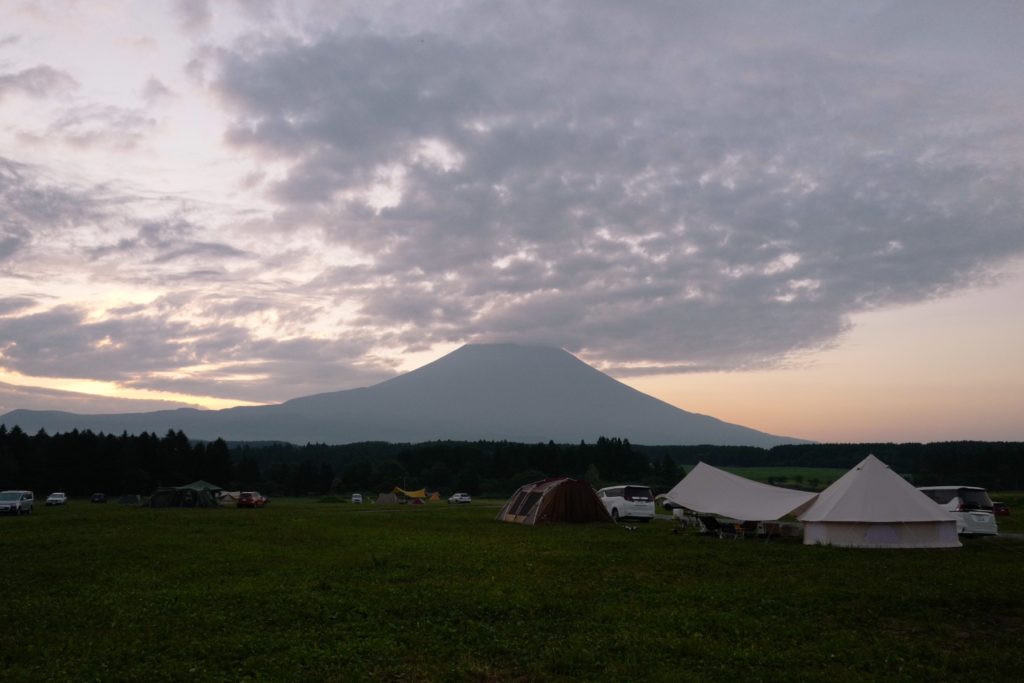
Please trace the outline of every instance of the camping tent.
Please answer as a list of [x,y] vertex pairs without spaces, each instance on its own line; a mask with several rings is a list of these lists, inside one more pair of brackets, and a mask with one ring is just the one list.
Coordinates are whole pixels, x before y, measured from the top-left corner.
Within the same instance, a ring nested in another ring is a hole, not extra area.
[[380,493],[375,501],[376,504],[398,504],[398,499],[395,493],[388,492],[390,493]]
[[425,489],[421,489],[413,491],[408,491],[396,486],[392,492],[397,495],[409,499],[423,499],[427,497],[427,493]]
[[874,456],[869,456],[819,494],[814,503],[797,517],[804,522],[804,544],[826,544],[849,547],[892,548],[921,548],[960,547],[954,518]]
[[151,496],[147,505],[156,508],[170,507],[181,508],[193,508],[197,507],[208,508],[218,507],[217,503],[210,491],[200,488],[192,488],[188,486],[181,487],[160,487]]
[[564,477],[559,477],[531,483],[520,487],[505,504],[497,516],[498,520],[530,525],[559,522],[581,523],[586,522],[612,522],[611,517],[591,486],[585,482]]
[[178,488],[183,489],[188,489],[198,491],[206,491],[212,494],[215,494],[223,490],[223,488],[204,480],[198,480]]
[[795,514],[812,501],[816,494],[762,484],[716,468],[701,462],[692,469],[690,473],[666,494],[667,500],[696,512],[718,515],[744,521],[765,521],[776,520],[790,514]]

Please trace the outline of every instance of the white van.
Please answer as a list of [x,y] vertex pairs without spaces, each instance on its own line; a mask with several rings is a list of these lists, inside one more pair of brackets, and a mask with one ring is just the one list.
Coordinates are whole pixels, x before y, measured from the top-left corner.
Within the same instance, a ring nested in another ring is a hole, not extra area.
[[600,489],[597,494],[614,520],[629,519],[646,522],[654,518],[655,512],[654,496],[650,488],[642,485],[619,485]]
[[918,489],[957,519],[957,530],[959,534],[976,535],[996,535],[998,531],[992,502],[984,488],[967,486],[935,486]]

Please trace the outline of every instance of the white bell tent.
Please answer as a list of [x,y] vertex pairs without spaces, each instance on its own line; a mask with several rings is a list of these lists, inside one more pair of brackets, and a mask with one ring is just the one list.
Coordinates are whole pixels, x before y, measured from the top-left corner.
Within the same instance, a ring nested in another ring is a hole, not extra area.
[[804,523],[804,543],[810,545],[822,544],[849,547],[884,548],[931,548],[960,547],[954,518],[873,455],[869,456],[819,494],[814,502],[797,517]]

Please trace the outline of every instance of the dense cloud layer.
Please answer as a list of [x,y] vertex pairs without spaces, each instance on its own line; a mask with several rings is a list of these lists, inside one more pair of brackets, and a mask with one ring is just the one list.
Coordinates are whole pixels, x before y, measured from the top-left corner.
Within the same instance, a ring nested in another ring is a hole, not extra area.
[[[371,334],[348,334],[342,339],[302,336],[308,322],[322,313],[311,298],[297,299],[259,278],[294,263],[275,254],[264,256],[203,238],[213,234],[172,212],[159,220],[140,216],[151,202],[105,188],[57,188],[43,182],[35,168],[0,159],[0,204],[6,208],[0,221],[0,277],[27,284],[28,295],[0,297],[0,354],[5,368],[25,375],[113,381],[127,387],[261,401],[269,397],[283,399],[339,386],[369,384],[393,375],[392,363],[371,353],[379,338]],[[144,304],[109,305],[105,309],[54,302],[81,287],[104,290],[137,287],[165,293]],[[268,325],[282,334],[269,337]]]
[[[911,3],[696,5],[676,3],[454,3],[430,13],[373,2],[358,10],[326,2],[240,5],[254,29],[219,43],[217,29],[228,6],[180,0],[172,6],[182,32],[211,36],[190,55],[187,69],[224,110],[223,139],[240,162],[256,165],[241,184],[253,206],[220,206],[105,184],[72,188],[50,183],[13,161],[0,168],[0,268],[23,277],[76,262],[84,287],[127,285],[155,292],[145,305],[96,313],[94,300],[49,301],[46,286],[0,300],[1,364],[23,373],[112,379],[129,385],[273,400],[372,381],[394,372],[382,354],[464,341],[522,341],[562,346],[624,373],[768,367],[790,353],[833,343],[855,312],[934,298],[988,279],[1003,262],[1024,253],[1020,126],[1024,11],[1014,2],[977,8]],[[139,87],[148,109],[71,102],[47,129],[70,144],[119,143],[128,150],[159,134],[160,106],[187,96],[158,73]],[[0,74],[0,93],[45,96],[76,86],[75,76],[40,66]],[[42,265],[24,266],[28,252]]]
[[[785,352],[833,340],[850,312],[934,297],[983,277],[989,267],[1024,247],[1019,163],[1005,147],[1019,141],[1010,110],[996,111],[1004,92],[983,82],[1013,77],[1005,54],[943,25],[937,29],[973,58],[964,65],[925,60],[927,45],[906,44],[883,28],[906,20],[913,9],[890,8],[831,18],[809,11],[776,18],[757,12],[738,14],[678,7],[582,6],[570,2],[535,11],[488,7],[486,18],[467,11],[447,25],[390,34],[334,30],[300,40],[251,40],[220,52],[217,87],[236,116],[227,138],[241,149],[288,165],[288,173],[266,190],[289,213],[328,227],[329,237],[372,259],[372,266],[324,273],[318,284],[355,296],[367,326],[408,325],[405,342],[497,338],[560,344],[612,362],[652,361],[674,367],[731,368],[776,362]],[[997,14],[963,17],[971,27],[1005,33]]]

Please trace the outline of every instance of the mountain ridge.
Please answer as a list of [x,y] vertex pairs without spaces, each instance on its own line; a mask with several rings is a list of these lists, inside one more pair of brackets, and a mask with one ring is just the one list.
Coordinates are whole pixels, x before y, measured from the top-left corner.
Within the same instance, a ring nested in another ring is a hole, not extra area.
[[236,441],[275,440],[294,442],[350,443],[360,441],[420,442],[439,439],[578,442],[606,434],[649,445],[748,445],[766,447],[788,443],[806,443],[800,439],[773,435],[681,409],[630,387],[588,365],[562,348],[510,344],[469,344],[417,369],[368,387],[296,397],[278,404],[205,411],[186,408],[139,413],[89,415],[51,411],[14,410],[0,417],[0,423],[17,424],[25,431],[68,431],[74,428],[117,433],[183,431],[194,439],[221,438]]

